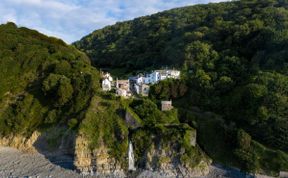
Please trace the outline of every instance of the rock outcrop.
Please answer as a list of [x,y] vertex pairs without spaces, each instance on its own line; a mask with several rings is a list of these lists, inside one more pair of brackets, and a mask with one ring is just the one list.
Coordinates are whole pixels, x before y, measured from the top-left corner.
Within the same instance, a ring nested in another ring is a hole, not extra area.
[[34,131],[30,137],[26,137],[21,135],[12,135],[4,137],[0,139],[0,145],[2,146],[6,146],[16,148],[22,151],[29,152],[36,152],[36,150],[34,146],[33,146],[36,141],[41,134],[40,132],[36,131]]
[[211,163],[211,160],[207,158],[200,161],[195,165],[192,166],[188,164],[181,161],[181,154],[186,150],[182,150],[179,152],[174,152],[177,150],[169,149],[163,149],[160,147],[157,148],[153,145],[150,150],[149,150],[145,156],[145,169],[152,171],[158,172],[162,175],[166,177],[198,177],[207,175],[209,172],[209,167]]
[[133,129],[137,129],[137,128],[142,126],[141,121],[141,120],[131,109],[127,108],[125,114],[125,121],[128,127]]
[[[136,165],[137,170],[136,174],[146,170],[156,172],[165,177],[192,177],[203,176],[209,173],[209,166],[211,162],[208,158],[198,161],[197,164],[192,166],[182,161],[181,156],[185,151],[185,149],[176,150],[175,146],[179,148],[177,145],[173,144],[164,146],[160,144],[159,145],[153,144],[145,154],[137,158],[136,162],[141,163]],[[126,177],[128,173],[127,165],[122,165],[113,158],[109,153],[109,149],[103,144],[92,150],[89,147],[89,141],[81,134],[77,136],[75,143],[75,148],[70,150],[75,150],[74,164],[77,170],[83,174],[88,174],[102,177],[106,176],[113,177]],[[26,152],[35,152],[40,151],[36,143],[44,139],[41,137],[48,137],[47,134],[36,131],[29,137],[24,137],[19,135],[9,136],[0,139],[0,146],[6,146],[13,147]],[[63,146],[62,139],[61,140],[59,149]],[[191,146],[194,146],[194,140],[191,138],[192,140]],[[191,133],[188,137],[193,137],[195,135]],[[65,134],[61,137],[65,138]]]
[[[201,150],[195,143],[196,141],[196,130],[188,130],[184,136],[187,140],[187,144],[186,148],[189,148],[193,153],[193,157],[187,157],[189,151],[187,150],[178,143],[171,141],[161,141],[155,135],[150,139],[154,140],[157,139],[159,143],[152,141],[151,145],[143,154],[139,155],[139,152],[135,159],[136,172],[132,173],[133,175],[139,174],[143,171],[157,172],[164,177],[198,177],[207,175],[209,172],[209,166],[211,165],[211,161]],[[89,143],[85,136],[81,135],[76,138],[75,157],[74,164],[79,172],[85,175],[89,174],[102,177],[106,176],[113,177],[125,177],[131,175],[127,166],[119,163],[109,154],[109,148],[102,143],[98,147],[91,150],[89,147]],[[132,145],[137,150],[137,145],[136,143]],[[128,152],[127,154],[127,165],[128,163]],[[135,151],[134,154],[137,154]]]
[[102,144],[102,145],[97,148],[93,149],[94,150],[89,149],[88,141],[82,135],[78,136],[76,140],[75,155],[75,159],[74,164],[78,170],[84,174],[96,175],[100,176],[125,177],[125,171],[117,161],[109,155],[109,149]]

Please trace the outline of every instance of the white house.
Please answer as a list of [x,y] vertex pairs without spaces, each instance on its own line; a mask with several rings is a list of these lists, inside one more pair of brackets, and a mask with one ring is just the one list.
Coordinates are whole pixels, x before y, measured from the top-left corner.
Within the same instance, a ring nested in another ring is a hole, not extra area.
[[168,78],[179,79],[180,77],[180,71],[176,70],[156,70],[152,72],[153,73],[147,74],[145,75],[144,82],[146,84],[154,84],[162,80],[164,80]]
[[145,79],[143,76],[139,76],[137,77],[135,83],[136,81],[136,84],[140,85],[144,83]]
[[102,90],[105,91],[110,91],[111,89],[111,81],[108,80],[110,79],[105,78],[107,79],[102,80]]
[[160,73],[157,71],[153,71],[152,73],[148,74],[145,75],[144,82],[146,84],[153,84],[157,83],[160,79]]
[[112,87],[113,78],[111,77],[110,73],[107,72],[107,73],[102,72],[101,74],[102,80],[102,90],[105,91],[110,91]]
[[101,75],[102,79],[108,79],[111,83],[113,80],[113,79],[111,75],[109,74],[111,73],[105,72],[107,73],[102,72]]
[[142,83],[141,85],[135,84],[134,85],[136,93],[143,96],[148,96],[149,94],[150,86],[146,84]]
[[155,71],[159,72],[160,76],[160,80],[164,80],[168,78],[179,79],[180,77],[180,71],[172,69],[173,70],[157,70]]

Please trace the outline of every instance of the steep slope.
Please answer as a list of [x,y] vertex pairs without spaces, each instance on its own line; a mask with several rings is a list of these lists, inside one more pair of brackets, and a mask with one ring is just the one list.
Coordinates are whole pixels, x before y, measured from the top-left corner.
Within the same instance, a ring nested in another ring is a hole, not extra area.
[[[250,1],[243,0],[230,2],[204,5],[199,5],[169,10],[149,16],[138,18],[134,20],[120,23],[95,31],[74,44],[79,49],[87,53],[95,66],[106,68],[120,75],[167,66],[176,67],[182,70],[182,82],[166,81],[151,87],[150,98],[156,101],[173,98],[183,121],[198,129],[200,145],[214,160],[255,172],[264,172],[276,175],[282,170],[288,170],[288,120],[287,116],[288,106],[287,45],[288,9],[288,2],[280,0],[271,0],[267,1],[257,0]],[[205,111],[217,113],[210,117]],[[188,88],[187,92],[183,93],[184,89]]]
[[[123,100],[111,93],[103,93],[99,86],[100,81],[99,71],[90,65],[90,61],[85,54],[57,39],[48,37],[28,28],[18,28],[14,23],[8,23],[0,26],[0,146],[11,146],[25,151],[40,152],[53,163],[65,168],[76,169],[84,173],[94,173],[100,176],[109,176],[126,177],[128,170],[128,141],[133,144],[135,150],[147,150],[147,152],[136,151],[135,166],[139,171],[147,169],[175,176],[182,174],[189,176],[204,176],[209,170],[210,160],[195,143],[191,144],[189,140],[195,140],[196,135],[191,133],[196,131],[187,125],[185,127],[179,123],[178,116],[176,112],[170,118],[160,111],[154,103],[149,101],[148,105],[141,106],[141,100],[132,106],[143,108],[135,113],[130,107],[131,100]],[[139,123],[139,128],[134,128],[124,119],[129,110]],[[167,136],[161,130],[166,129],[169,120],[175,122],[173,132]],[[157,160],[163,157],[162,153],[169,155],[173,158],[162,162]],[[142,141],[143,137],[152,144],[148,147],[143,148]],[[143,114],[146,110],[155,114],[152,119]],[[172,133],[176,136],[171,144],[165,137],[169,137]],[[163,151],[165,145],[166,151],[170,145],[174,147],[170,152]],[[152,155],[153,159],[146,159],[148,152]],[[191,155],[196,159],[188,159]],[[145,131],[145,135],[140,134]]]
[[[251,1],[240,1],[203,5],[199,5],[169,10],[149,16],[141,17],[130,21],[118,23],[93,32],[89,35],[74,43],[77,48],[86,52],[93,61],[96,66],[102,67],[125,68],[129,71],[137,69],[152,68],[167,66],[182,67],[185,61],[190,64],[195,49],[206,53],[201,57],[217,57],[234,56],[240,58],[244,62],[249,62],[253,58],[259,59],[259,63],[263,66],[269,65],[264,57],[267,53],[272,55],[275,47],[265,52],[264,50],[270,45],[273,39],[271,35],[281,29],[285,29],[287,10],[287,2],[274,0],[266,1],[257,0]],[[281,67],[284,61],[279,61],[275,66]],[[213,54],[208,53],[214,51]]]
[[85,110],[89,104],[91,98],[98,88],[99,82],[99,74],[94,68],[90,66],[90,62],[86,55],[81,53],[73,47],[66,45],[63,41],[53,38],[49,38],[35,31],[24,28],[18,28],[12,23],[0,26],[0,60],[0,68],[1,73],[0,81],[1,85],[0,90],[0,104],[1,108],[0,119],[0,134],[3,136],[10,134],[31,134],[36,128],[59,124],[67,125],[69,123],[71,127],[75,127],[82,119]]

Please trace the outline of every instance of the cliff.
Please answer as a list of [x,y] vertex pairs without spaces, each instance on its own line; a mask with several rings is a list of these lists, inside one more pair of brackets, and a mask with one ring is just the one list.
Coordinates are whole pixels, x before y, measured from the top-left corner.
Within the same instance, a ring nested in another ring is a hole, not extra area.
[[7,146],[16,148],[22,151],[29,152],[36,152],[36,150],[34,146],[33,145],[36,141],[40,135],[40,132],[36,131],[29,137],[26,137],[22,135],[12,135],[4,137],[0,139],[0,146]]
[[[171,142],[166,140],[167,135],[151,134],[151,131],[144,130],[146,136],[140,136],[143,132],[143,128],[138,128],[138,130],[131,131],[129,135],[131,135],[131,139],[135,152],[135,163],[136,171],[134,171],[133,175],[138,174],[146,170],[160,173],[161,175],[171,177],[177,176],[184,177],[191,177],[204,176],[209,173],[209,165],[211,164],[211,160],[203,153],[196,144],[196,130],[192,130],[188,129],[183,135],[175,135],[183,138],[178,140],[187,140],[187,143],[180,143],[171,138]],[[111,149],[103,143],[94,148],[89,147],[89,141],[84,135],[80,134],[76,139],[75,150],[75,159],[74,164],[78,170],[84,174],[87,174],[101,176],[107,176],[124,177],[132,173],[128,170],[128,149],[127,151],[126,158],[122,160],[122,162],[117,161],[111,154]],[[168,129],[172,130],[175,128],[170,128]],[[143,139],[145,145],[142,144]]]
[[75,151],[75,159],[74,163],[76,167],[80,172],[84,174],[107,176],[125,177],[124,169],[120,166],[122,165],[109,155],[109,150],[106,146],[102,145],[97,148],[95,148],[91,150],[89,147],[88,141],[84,136],[80,135],[79,135],[76,140]]
[[207,159],[204,159],[200,161],[194,165],[190,165],[181,161],[181,156],[186,151],[182,149],[180,153],[175,150],[166,149],[162,149],[158,145],[158,149],[154,144],[150,149],[145,156],[145,167],[149,170],[158,172],[166,177],[198,177],[207,175],[209,172],[209,165],[211,164],[211,160]]

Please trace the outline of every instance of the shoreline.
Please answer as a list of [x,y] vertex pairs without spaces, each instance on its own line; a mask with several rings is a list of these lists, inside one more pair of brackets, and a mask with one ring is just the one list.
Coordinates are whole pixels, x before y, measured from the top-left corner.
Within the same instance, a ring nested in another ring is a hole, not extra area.
[[0,177],[37,177],[66,177],[73,178],[84,177],[75,171],[63,168],[50,162],[45,156],[39,153],[24,153],[14,148],[8,147],[0,147]]
[[[39,153],[25,153],[18,150],[14,148],[8,147],[4,147],[0,146],[0,177],[19,177],[40,178],[45,177],[49,178],[58,177],[81,178],[86,177],[96,177],[98,176],[84,175],[79,173],[74,170],[66,169],[52,163],[43,155]],[[238,169],[226,167],[218,164],[214,164],[210,166],[210,171],[208,175],[203,177],[197,177],[200,178],[213,178],[217,177],[226,178],[251,178],[255,177],[260,178],[272,178],[268,176],[260,175],[255,176],[247,173],[242,172]],[[134,177],[143,178],[162,178],[166,176],[164,176],[156,172],[144,171]],[[112,175],[108,177],[113,177]]]

